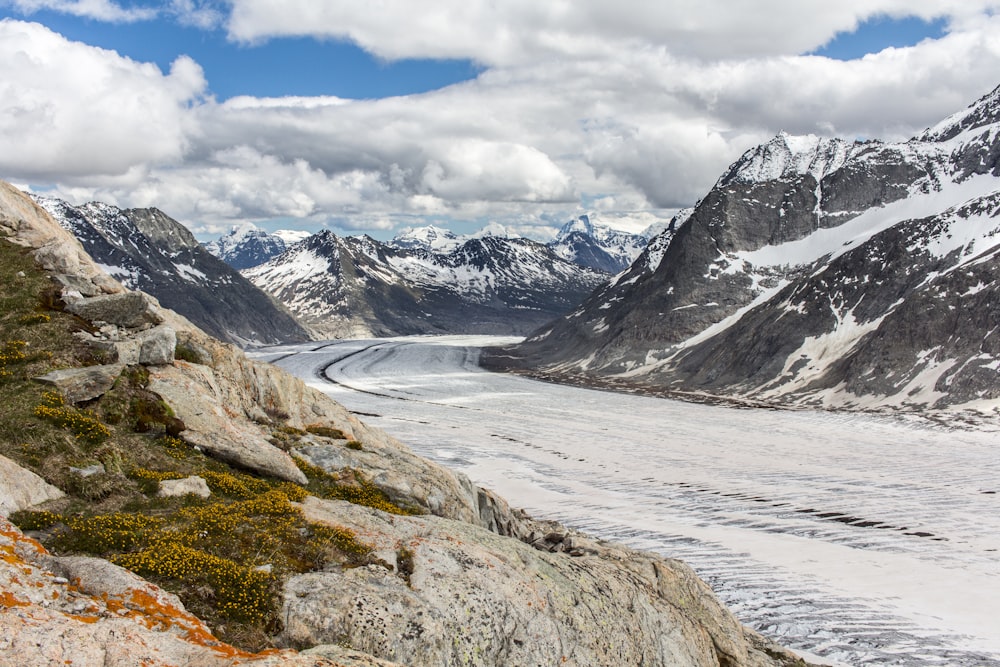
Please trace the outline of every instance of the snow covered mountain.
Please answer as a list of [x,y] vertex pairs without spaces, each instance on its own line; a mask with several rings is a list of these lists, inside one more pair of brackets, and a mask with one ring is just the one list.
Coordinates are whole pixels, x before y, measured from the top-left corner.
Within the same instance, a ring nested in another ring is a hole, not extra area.
[[468,240],[446,253],[435,253],[423,247],[405,248],[380,243],[369,237],[341,237],[326,230],[303,241],[267,263],[243,272],[254,284],[272,294],[314,330],[330,337],[435,333],[525,333],[578,305],[594,288],[609,278],[607,274],[578,266],[555,255],[545,245],[525,239],[490,236]]
[[235,269],[240,270],[261,264],[282,253],[286,248],[286,242],[278,235],[270,234],[250,223],[234,226],[228,233],[216,240],[205,244],[205,248],[212,254],[225,262]]
[[451,231],[431,225],[422,227],[406,228],[399,233],[387,244],[400,249],[422,249],[434,252],[448,252],[460,246],[463,241]]
[[583,374],[663,390],[707,393],[789,404],[858,409],[889,408],[920,410],[949,408],[1000,409],[1000,259],[1000,88],[907,143],[857,142],[782,134],[744,154],[689,213],[679,216],[622,275],[590,297],[577,311],[537,331],[521,346],[503,353],[518,358],[513,363],[557,374]]
[[613,229],[607,226],[593,223],[588,215],[582,215],[563,226],[554,240],[548,244],[557,255],[569,261],[612,274],[617,274],[629,267],[646,246],[648,239],[641,236]]
[[98,264],[127,287],[144,291],[156,297],[163,306],[176,310],[207,332],[221,339],[243,345],[257,343],[266,344],[309,340],[309,335],[286,310],[240,275],[237,271],[205,250],[185,227],[157,209],[123,209],[97,202],[74,206],[54,198],[34,196],[35,201],[49,212],[60,225],[75,235]]

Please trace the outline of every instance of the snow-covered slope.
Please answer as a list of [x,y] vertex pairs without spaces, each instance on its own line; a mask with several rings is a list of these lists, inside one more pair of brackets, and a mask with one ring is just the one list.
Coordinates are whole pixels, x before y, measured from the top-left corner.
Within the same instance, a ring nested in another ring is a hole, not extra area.
[[182,314],[207,332],[221,339],[238,344],[267,344],[308,340],[308,334],[288,312],[228,265],[205,250],[185,227],[157,209],[121,209],[98,201],[74,207],[59,199],[35,196],[35,200],[66,229],[75,235],[98,264],[127,287],[144,291],[154,296],[165,306]]
[[266,264],[244,271],[245,277],[280,300],[314,329],[332,337],[434,333],[524,333],[571,309],[609,277],[605,274],[559,259],[546,246],[526,239],[489,236],[468,240],[447,253],[435,253],[422,247],[404,248],[383,244],[368,237],[340,237],[326,230],[292,247]]
[[261,264],[278,255],[286,249],[286,242],[277,235],[269,234],[250,223],[245,223],[234,227],[226,234],[214,241],[205,244],[205,248],[212,254],[225,262],[235,269],[240,270]]
[[676,220],[629,269],[572,314],[544,328],[514,352],[522,365],[541,367],[555,373],[587,373],[670,390],[724,394],[778,402],[856,408],[1000,408],[1000,321],[997,253],[1000,249],[1000,88],[906,143],[858,142],[782,135],[743,154],[690,213]]
[[554,240],[548,244],[557,255],[569,261],[613,274],[617,274],[630,266],[643,250],[648,242],[647,238],[595,223],[585,214],[563,226]]

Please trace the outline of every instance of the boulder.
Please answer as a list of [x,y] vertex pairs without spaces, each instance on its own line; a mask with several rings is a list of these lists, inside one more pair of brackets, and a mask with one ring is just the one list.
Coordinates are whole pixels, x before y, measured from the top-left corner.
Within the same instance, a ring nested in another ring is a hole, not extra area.
[[123,364],[109,364],[77,368],[57,370],[35,378],[37,381],[54,386],[63,396],[68,403],[78,403],[99,397],[112,388],[124,368]]
[[173,480],[164,480],[160,481],[158,495],[164,497],[183,496],[189,494],[193,494],[203,498],[207,498],[212,494],[205,479],[196,475],[185,478]]
[[66,310],[90,322],[101,322],[132,329],[137,329],[146,325],[156,325],[164,322],[158,304],[149,296],[141,292],[125,292],[118,294],[104,295],[80,299],[67,305]]
[[167,324],[161,324],[147,331],[141,332],[135,336],[139,343],[138,363],[145,365],[158,365],[171,364],[174,360],[177,341],[175,330]]
[[33,472],[24,468],[4,456],[0,456],[0,516],[6,516],[13,512],[25,509],[44,502],[57,499],[64,496],[63,492],[56,487],[46,482],[39,476]]

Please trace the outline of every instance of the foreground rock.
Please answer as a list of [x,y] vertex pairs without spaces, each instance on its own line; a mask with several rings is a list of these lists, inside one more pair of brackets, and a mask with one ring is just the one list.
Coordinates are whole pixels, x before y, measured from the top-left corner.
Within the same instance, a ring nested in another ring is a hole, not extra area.
[[589,541],[584,556],[541,552],[517,540],[507,539],[472,525],[431,517],[397,517],[343,502],[309,499],[302,506],[310,520],[349,527],[371,543],[393,570],[379,565],[298,575],[286,584],[282,639],[295,647],[338,642],[388,660],[397,660],[413,666],[466,665],[757,665],[796,664],[796,659],[738,624],[691,569],[679,562],[609,544]]

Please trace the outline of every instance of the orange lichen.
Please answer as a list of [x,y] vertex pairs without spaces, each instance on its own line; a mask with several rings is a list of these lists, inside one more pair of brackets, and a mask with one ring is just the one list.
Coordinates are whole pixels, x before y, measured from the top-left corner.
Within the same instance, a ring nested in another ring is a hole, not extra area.
[[31,605],[30,601],[23,600],[8,591],[0,591],[0,607],[10,608],[13,607],[23,607]]

